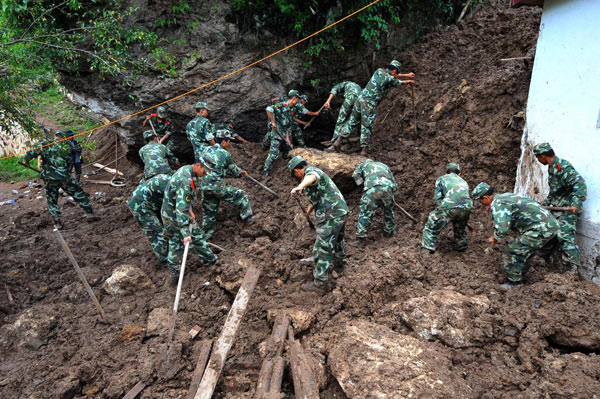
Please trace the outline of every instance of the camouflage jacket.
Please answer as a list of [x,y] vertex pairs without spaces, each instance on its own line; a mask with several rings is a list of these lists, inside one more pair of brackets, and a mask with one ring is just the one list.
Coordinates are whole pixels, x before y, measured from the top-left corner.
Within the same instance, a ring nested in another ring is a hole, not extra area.
[[68,171],[68,162],[71,156],[71,150],[69,144],[65,141],[57,142],[53,144],[53,140],[48,140],[43,142],[33,150],[27,153],[24,158],[26,162],[41,155],[42,161],[42,168],[40,177],[45,181],[49,180],[58,181],[66,180],[69,176]]
[[336,96],[343,91],[345,99],[350,99],[355,98],[359,96],[362,90],[360,86],[356,83],[349,81],[345,81],[337,84],[331,89],[330,93]]
[[470,196],[468,183],[455,173],[449,173],[438,178],[435,183],[434,194],[434,200],[437,206],[438,206],[445,210],[460,208],[469,209],[473,209],[473,202]]
[[503,239],[511,229],[521,234],[527,231],[539,231],[543,232],[558,228],[558,223],[549,211],[541,207],[541,205],[531,199],[517,195],[513,193],[494,194],[490,208],[495,230],[494,237],[497,239]]
[[587,195],[587,190],[585,181],[583,178],[568,161],[556,157],[548,169],[548,182],[550,189],[548,196],[544,202],[545,205],[575,207],[579,210],[583,210],[583,203],[586,199]]
[[210,169],[206,170],[207,174],[202,181],[202,189],[212,189],[224,183],[223,179],[227,176],[234,177],[239,177],[241,174],[241,170],[234,162],[230,153],[219,144],[216,144],[204,150],[203,155],[206,162],[210,165]]
[[310,111],[299,101],[295,106],[291,107],[292,115],[292,116],[297,118],[302,115],[305,115]]
[[182,236],[185,237],[189,235],[188,228],[191,222],[189,211],[195,199],[196,191],[200,186],[200,178],[196,177],[190,164],[182,167],[171,176],[169,183],[164,192],[161,214],[163,222],[171,224],[180,229]]
[[[153,113],[149,121],[146,125],[151,131],[153,127],[149,126],[151,121],[157,136],[160,140],[163,136],[172,134],[172,122],[170,118],[164,118],[160,123],[157,119],[157,114]],[[171,138],[167,139],[168,140]]]
[[393,192],[397,192],[397,185],[393,176],[393,174],[388,166],[382,163],[367,159],[367,160],[359,164],[356,168],[353,174],[353,177],[357,184],[359,185],[364,183],[364,191],[367,191],[374,187],[381,186],[379,187],[391,188]]
[[222,139],[224,136],[224,132],[229,132],[231,136],[235,138],[239,136],[240,135],[236,133],[233,131],[235,130],[230,127],[228,123],[215,123],[214,126],[214,137],[218,139]]
[[392,87],[398,87],[402,85],[402,81],[393,77],[388,69],[379,68],[372,76],[360,95],[361,98],[377,105]]
[[[292,110],[290,106],[285,102],[282,101],[275,104],[266,108],[266,112],[267,111],[273,114],[276,125],[282,135],[285,139],[286,132],[291,128],[293,119]],[[279,138],[276,132],[272,136],[275,138]]]
[[210,145],[208,142],[215,139],[214,134],[214,128],[212,124],[209,120],[205,118],[200,115],[198,115],[188,123],[186,129],[186,134],[189,140],[192,144],[194,148]]
[[178,160],[167,146],[151,141],[139,150],[139,155],[144,164],[144,177],[148,179],[156,175],[163,174],[172,174],[173,172],[172,168],[176,168]]
[[129,206],[133,212],[151,212],[156,214],[160,213],[163,201],[164,192],[170,180],[171,175],[163,174],[159,174],[144,182],[140,183],[136,189],[132,192],[128,201]]
[[314,206],[316,222],[320,223],[329,219],[334,219],[343,217],[350,211],[343,196],[335,184],[327,174],[315,167],[308,165],[305,170],[305,175],[314,175],[317,179],[314,183],[303,190],[309,201]]

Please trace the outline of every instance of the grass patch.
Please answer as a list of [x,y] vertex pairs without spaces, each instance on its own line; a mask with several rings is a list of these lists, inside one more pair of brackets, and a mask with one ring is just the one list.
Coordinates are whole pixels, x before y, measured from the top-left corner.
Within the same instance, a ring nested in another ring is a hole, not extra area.
[[[32,180],[38,178],[39,174],[18,164],[21,158],[11,158],[0,161],[0,180],[8,182],[13,181],[17,181]],[[33,159],[30,163],[30,165],[37,168],[37,159]]]

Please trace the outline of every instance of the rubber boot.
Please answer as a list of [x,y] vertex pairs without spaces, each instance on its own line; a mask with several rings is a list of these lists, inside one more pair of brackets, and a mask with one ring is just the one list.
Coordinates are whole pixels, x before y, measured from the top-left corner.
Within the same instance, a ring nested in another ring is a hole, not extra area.
[[503,291],[509,291],[516,287],[521,283],[519,282],[514,282],[509,280],[505,283],[501,284],[498,288]]
[[313,280],[313,282],[307,283],[301,286],[301,290],[306,291],[312,292],[316,292],[322,294],[326,293],[326,283],[322,281],[318,280]]

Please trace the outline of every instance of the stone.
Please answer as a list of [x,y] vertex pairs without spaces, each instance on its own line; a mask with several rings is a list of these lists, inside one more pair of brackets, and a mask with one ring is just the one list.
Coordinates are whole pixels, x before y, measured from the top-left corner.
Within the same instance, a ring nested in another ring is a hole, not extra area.
[[349,399],[391,398],[427,398],[434,399],[451,398],[455,399],[472,398],[474,393],[457,371],[453,370],[450,351],[436,344],[423,341],[419,339],[397,333],[387,327],[363,320],[355,320],[350,323],[337,335],[337,339],[329,353],[328,360],[329,368]]
[[288,315],[291,319],[291,323],[296,333],[298,333],[307,330],[315,319],[315,313],[305,310],[297,308],[284,308],[282,309],[269,309],[267,312],[267,318],[269,322],[273,323],[276,318],[280,313],[284,313]]
[[4,327],[7,331],[8,335],[12,336],[18,347],[23,348],[27,348],[33,350],[37,350],[46,344],[49,332],[57,326],[58,322],[54,315],[57,309],[47,306],[42,306],[28,309],[19,316],[14,323]]
[[136,324],[131,324],[133,325],[128,325],[123,328],[119,334],[120,338],[124,340],[131,341],[141,339],[144,337],[144,327],[140,325]]
[[79,393],[81,384],[79,379],[74,376],[69,376],[64,379],[56,383],[54,397],[58,399],[71,399],[75,397]]
[[139,268],[135,266],[127,264],[123,264],[114,269],[112,275],[107,279],[103,285],[104,290],[111,295],[129,295],[147,289],[154,289],[155,287],[149,277]]
[[167,336],[170,326],[170,322],[172,314],[172,310],[167,308],[154,308],[150,313],[148,317],[146,329],[146,337],[157,336]]
[[486,313],[490,305],[489,299],[482,295],[469,297],[452,290],[447,289],[432,291],[427,296],[412,298],[400,305],[399,318],[422,338],[429,341],[438,339],[446,345],[455,348],[462,348],[481,345],[487,338],[493,335],[491,324]]

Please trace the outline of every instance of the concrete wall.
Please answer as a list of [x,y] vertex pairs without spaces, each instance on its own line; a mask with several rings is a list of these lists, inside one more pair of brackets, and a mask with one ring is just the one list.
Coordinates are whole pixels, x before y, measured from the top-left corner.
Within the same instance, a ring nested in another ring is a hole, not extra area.
[[548,191],[547,182],[547,167],[540,165],[533,156],[531,149],[537,142],[550,142],[558,156],[571,162],[587,181],[588,195],[578,227],[578,238],[584,261],[583,276],[600,284],[600,79],[600,0],[545,0],[527,106],[527,121],[522,141],[522,154],[518,169],[515,191],[538,200],[544,199]]

